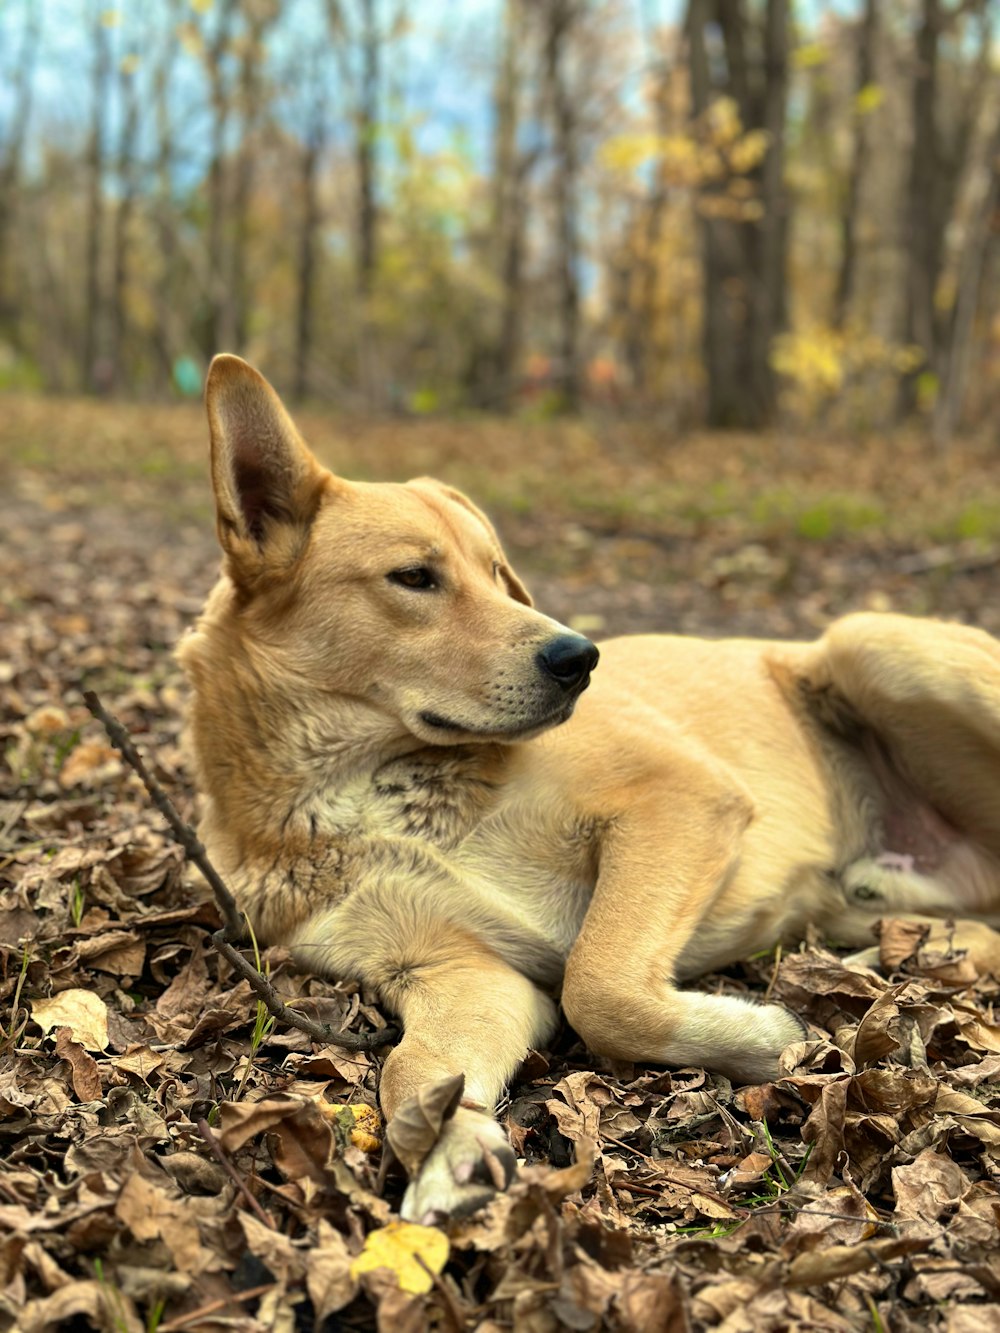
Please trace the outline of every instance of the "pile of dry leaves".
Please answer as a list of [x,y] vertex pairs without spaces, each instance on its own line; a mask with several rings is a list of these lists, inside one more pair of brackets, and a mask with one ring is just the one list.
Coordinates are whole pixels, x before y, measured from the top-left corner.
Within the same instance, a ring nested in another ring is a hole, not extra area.
[[[127,724],[188,818],[194,810],[178,747],[182,695],[169,652],[214,574],[210,539],[26,507],[7,513],[0,563],[0,1326],[30,1333],[60,1327],[128,1333],[235,1329],[588,1330],[936,1330],[958,1333],[1000,1326],[1000,1029],[993,1019],[998,983],[973,981],[962,959],[928,952],[919,935],[897,923],[883,929],[879,972],[846,964],[818,945],[704,980],[704,987],[774,996],[808,1018],[812,1035],[789,1053],[786,1074],[772,1085],[736,1089],[716,1074],[597,1064],[566,1030],[548,1052],[531,1054],[504,1110],[523,1167],[516,1185],[487,1212],[443,1231],[400,1224],[401,1176],[379,1173],[378,1056],[319,1046],[276,1025],[208,941],[219,917],[139,786],[82,707],[81,685],[93,686]],[[302,974],[274,949],[261,959],[281,993],[321,1020],[371,1031],[387,1021],[357,989]]]

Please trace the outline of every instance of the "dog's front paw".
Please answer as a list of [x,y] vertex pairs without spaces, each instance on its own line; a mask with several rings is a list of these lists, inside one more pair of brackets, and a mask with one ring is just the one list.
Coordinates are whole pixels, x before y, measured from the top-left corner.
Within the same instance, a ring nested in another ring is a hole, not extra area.
[[772,1081],[782,1073],[781,1054],[790,1046],[803,1040],[808,1034],[808,1026],[800,1016],[781,1005],[771,1003],[755,1006],[745,1025],[739,1048],[731,1053],[729,1068],[723,1070],[740,1083],[758,1084]]
[[503,1128],[490,1117],[461,1106],[442,1128],[440,1137],[406,1190],[400,1213],[405,1220],[429,1225],[470,1214],[488,1203],[495,1194],[509,1186],[516,1167],[516,1159]]

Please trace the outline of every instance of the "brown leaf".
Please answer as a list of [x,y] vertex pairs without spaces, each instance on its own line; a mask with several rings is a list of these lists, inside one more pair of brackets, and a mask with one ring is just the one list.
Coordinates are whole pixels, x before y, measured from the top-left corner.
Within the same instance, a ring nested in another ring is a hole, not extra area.
[[351,1272],[352,1257],[342,1236],[324,1219],[319,1219],[316,1244],[310,1248],[306,1270],[306,1287],[313,1306],[316,1323],[320,1325],[332,1314],[345,1307],[357,1295],[358,1285]]
[[907,1220],[912,1219],[934,1222],[947,1210],[956,1205],[969,1183],[965,1174],[957,1164],[948,1157],[932,1148],[926,1148],[911,1164],[894,1167],[892,1171],[893,1190],[896,1200],[895,1216]]
[[928,1247],[925,1239],[891,1238],[874,1240],[858,1245],[837,1245],[805,1253],[792,1261],[782,1275],[781,1280],[789,1286],[808,1287],[819,1286],[884,1264],[898,1257],[920,1252]]
[[93,788],[120,777],[123,771],[121,759],[116,750],[103,741],[95,739],[81,742],[68,755],[59,772],[59,782],[62,787],[67,788],[77,785]]
[[224,1150],[229,1153],[235,1152],[257,1135],[273,1127],[297,1112],[305,1103],[281,1097],[254,1102],[223,1102],[220,1107],[220,1120],[219,1141]]
[[109,1283],[95,1280],[75,1281],[41,1299],[28,1301],[17,1316],[17,1333],[50,1333],[54,1329],[67,1327],[81,1317],[86,1318],[94,1328],[113,1328],[119,1333],[144,1333],[145,1323],[139,1317],[132,1299]]
[[146,952],[145,944],[135,932],[121,930],[108,932],[78,942],[76,946],[77,958],[95,968],[113,975],[137,977],[142,973]]
[[290,1238],[265,1225],[252,1212],[240,1211],[239,1220],[250,1252],[263,1262],[267,1269],[285,1286],[302,1281],[312,1257],[305,1251],[295,1246]]
[[202,1246],[198,1225],[188,1206],[180,1200],[169,1196],[166,1191],[135,1172],[128,1177],[118,1197],[114,1212],[138,1240],[162,1239],[170,1253],[175,1267],[183,1273],[195,1274],[218,1270],[223,1266],[223,1257]]
[[882,968],[888,972],[897,972],[903,963],[915,957],[926,940],[930,929],[929,924],[890,918],[881,920],[879,931],[879,955]]
[[855,1033],[851,1051],[856,1066],[860,1068],[873,1063],[898,1048],[900,1044],[898,1030],[899,1009],[896,1003],[896,996],[901,988],[891,991],[887,991],[878,997],[864,1015]]
[[46,1032],[56,1027],[64,1027],[69,1030],[73,1039],[88,1050],[105,1050],[109,1044],[107,1008],[103,1000],[90,991],[79,988],[73,988],[60,992],[48,999],[34,1000],[31,1005],[32,1019]]
[[803,1173],[804,1179],[824,1183],[831,1179],[838,1156],[843,1149],[849,1079],[841,1077],[822,1083],[819,1096],[802,1128],[802,1141],[815,1145]]
[[458,1074],[432,1084],[425,1084],[399,1107],[386,1128],[386,1137],[394,1153],[410,1176],[414,1175],[438,1140],[443,1126],[454,1114],[459,1104],[464,1088],[464,1074]]
[[680,1277],[676,1274],[628,1272],[624,1274],[622,1286],[615,1303],[615,1309],[623,1333],[687,1333],[689,1327]]
[[78,1100],[82,1102],[91,1102],[99,1099],[102,1092],[102,1081],[97,1063],[81,1044],[73,1040],[69,1027],[57,1028],[55,1047],[56,1053],[70,1064],[73,1088]]

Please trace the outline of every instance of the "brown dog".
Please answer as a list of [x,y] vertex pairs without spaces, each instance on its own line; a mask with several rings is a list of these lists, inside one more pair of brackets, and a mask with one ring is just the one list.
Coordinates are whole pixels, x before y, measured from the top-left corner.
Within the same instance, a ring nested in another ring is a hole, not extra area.
[[348,483],[323,469],[302,442],[272,388],[238,357],[215,359],[206,385],[223,574],[179,656],[194,688],[189,731],[205,808],[201,836],[263,939],[289,944],[309,967],[367,982],[405,1022],[405,1036],[386,1061],[379,1095],[388,1117],[423,1085],[464,1070],[467,1098],[407,1192],[404,1214],[420,1219],[472,1209],[490,1195],[498,1161],[509,1173],[514,1161],[491,1109],[527,1049],[551,1035],[559,990],[568,1019],[594,1052],[639,1061],[703,1064],[745,1081],[769,1078],[801,1024],[782,1007],[678,989],[679,982],[819,926],[843,944],[872,944],[872,926],[883,913],[967,917],[956,937],[982,968],[1000,971],[1000,938],[986,925],[1000,914],[1000,647],[981,631],[894,616],[850,615],[813,645],[639,637],[605,643],[593,688],[585,694],[598,649],[534,609],[484,516],[462,494],[429,479],[398,485]]

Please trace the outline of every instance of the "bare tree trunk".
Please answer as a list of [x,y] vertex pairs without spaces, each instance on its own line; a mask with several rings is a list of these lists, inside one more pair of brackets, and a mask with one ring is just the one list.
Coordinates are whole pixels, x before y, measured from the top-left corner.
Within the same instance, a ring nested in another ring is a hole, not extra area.
[[575,411],[579,408],[581,387],[579,335],[579,281],[578,178],[578,130],[574,102],[567,74],[567,52],[577,18],[577,0],[547,0],[546,64],[555,146],[554,198],[556,219],[559,335],[556,380],[564,410]]
[[494,169],[493,244],[499,260],[498,273],[501,291],[500,317],[496,343],[490,363],[486,398],[490,406],[505,413],[511,409],[523,336],[524,280],[523,271],[528,179],[538,157],[537,150],[522,151],[517,143],[521,117],[522,77],[519,58],[530,41],[525,0],[505,0],[502,56],[498,73],[496,99],[496,136]]
[[[940,381],[949,324],[935,302],[944,263],[946,230],[953,211],[961,178],[989,74],[991,31],[982,0],[971,0],[949,10],[941,0],[922,0],[920,21],[915,44],[916,65],[912,96],[914,141],[911,155],[906,218],[907,251],[906,304],[904,340],[921,348],[926,356],[923,369],[902,382],[900,394],[900,415],[910,414],[916,406],[916,376],[927,372]],[[951,142],[944,144],[938,120],[940,73],[939,42],[947,27],[962,15],[974,12],[983,13],[977,79],[960,105]]]
[[178,0],[170,0],[169,16],[165,29],[165,41],[153,75],[153,100],[156,130],[156,191],[155,218],[160,257],[160,270],[155,288],[156,319],[154,325],[154,344],[168,385],[172,382],[175,358],[189,335],[189,328],[181,326],[172,293],[176,274],[177,232],[173,203],[174,145],[169,93],[174,66],[179,49],[177,12]]
[[14,295],[9,252],[12,223],[15,211],[34,90],[34,75],[41,28],[41,6],[31,0],[25,0],[25,21],[15,80],[12,91],[13,105],[10,127],[0,166],[0,322],[11,339],[17,338],[17,300]]
[[974,217],[970,222],[959,273],[958,286],[942,380],[933,415],[933,436],[939,447],[946,448],[960,419],[964,398],[974,322],[981,297],[983,276],[991,238],[991,228],[1000,199],[1000,115],[998,117],[986,157],[986,184]]
[[246,348],[249,310],[248,269],[247,258],[255,162],[258,145],[256,139],[262,120],[261,82],[264,40],[268,29],[279,15],[279,8],[265,0],[256,0],[256,4],[248,9],[248,25],[240,67],[238,94],[241,116],[241,137],[235,172],[235,183],[232,201],[230,275],[230,299],[227,306],[228,322],[225,332],[227,345],[241,351]]
[[750,238],[758,241],[759,262],[755,267],[759,276],[753,301],[754,325],[750,347],[753,384],[760,418],[764,423],[773,417],[777,404],[777,385],[771,362],[772,345],[776,336],[787,324],[787,248],[789,207],[784,175],[785,155],[785,130],[788,84],[788,0],[767,0],[764,20],[761,123],[768,137],[768,147],[762,163],[760,187],[763,211],[758,227],[749,229]]
[[129,53],[125,51],[119,70],[120,103],[123,109],[123,118],[120,136],[117,168],[119,199],[115,217],[113,244],[114,265],[112,281],[109,359],[113,385],[119,390],[126,378],[122,360],[127,341],[126,291],[128,275],[130,229],[136,198],[136,147],[139,119],[139,104],[134,71],[127,62]]
[[360,0],[362,12],[362,73],[358,108],[356,150],[358,177],[358,288],[365,302],[370,298],[377,261],[376,146],[380,96],[380,42],[376,19],[375,0]]
[[[786,319],[786,268],[788,205],[784,182],[784,141],[788,56],[787,30],[788,0],[769,0],[754,44],[762,56],[753,66],[747,56],[748,21],[738,0],[688,0],[687,29],[692,105],[695,117],[704,117],[718,92],[732,97],[739,107],[743,129],[762,129],[768,134],[768,150],[755,176],[762,208],[760,220],[736,220],[706,206],[701,215],[703,254],[703,347],[708,389],[707,418],[712,426],[756,429],[772,420],[776,405],[776,382],[770,359],[772,342]],[[725,81],[716,88],[705,38],[706,27],[714,25],[721,31],[726,57]]]
[[231,100],[223,72],[222,58],[231,38],[233,21],[237,11],[238,0],[222,0],[213,38],[206,49],[207,72],[210,81],[212,113],[210,161],[208,182],[207,303],[205,326],[205,351],[208,356],[222,349],[229,322],[229,298],[224,260],[225,231],[227,220],[227,185],[225,163],[226,134],[231,110]]
[[297,268],[296,333],[294,375],[294,393],[299,400],[307,396],[309,385],[309,370],[313,340],[317,239],[321,216],[318,175],[326,140],[326,123],[327,109],[319,58],[314,61],[314,90],[310,120],[306,133],[302,159],[301,185],[302,191],[302,209]]
[[877,37],[877,13],[876,0],[865,0],[864,12],[858,28],[854,109],[854,134],[852,155],[841,219],[841,254],[834,300],[832,323],[837,330],[843,328],[854,294],[857,264],[857,230],[860,213],[861,191],[867,171],[871,148],[868,118],[859,101],[864,91],[872,84],[874,75],[874,54]]
[[101,235],[103,219],[103,182],[105,127],[105,104],[110,72],[110,48],[102,0],[93,0],[91,22],[92,54],[91,97],[91,124],[86,161],[88,185],[85,254],[83,333],[81,348],[81,384],[88,391],[98,386],[98,339],[101,314],[100,298]]

